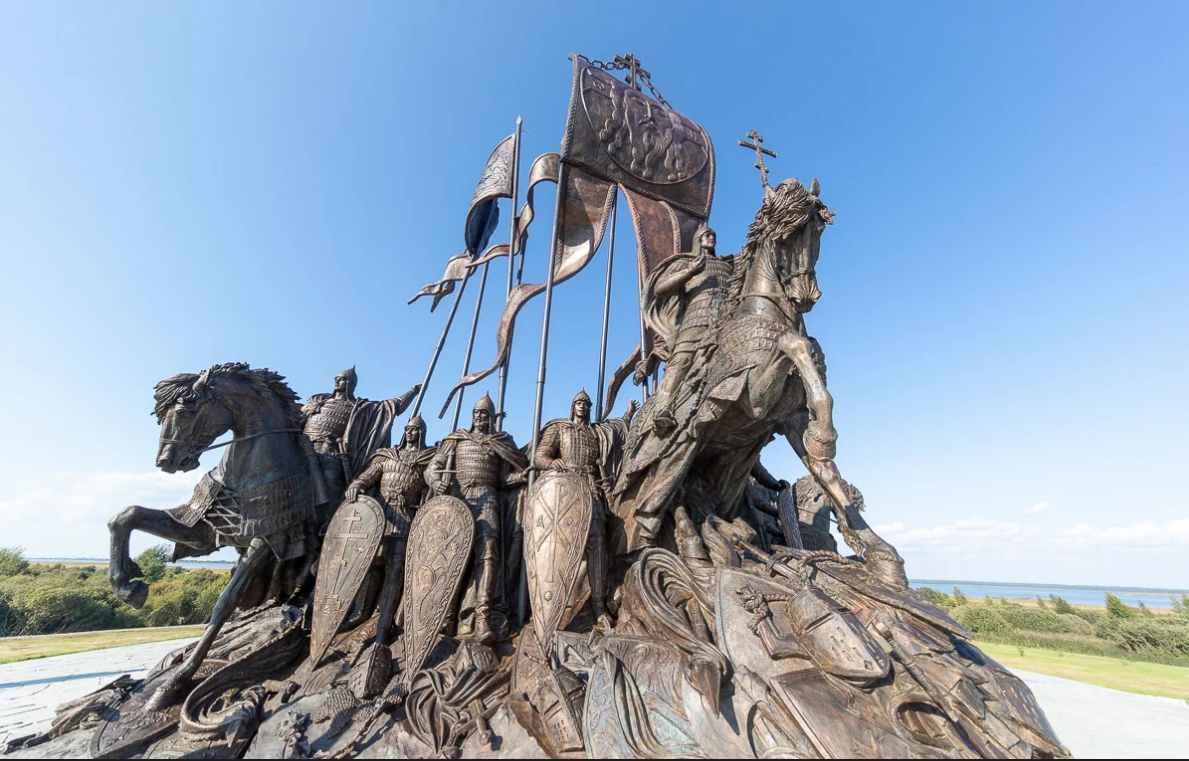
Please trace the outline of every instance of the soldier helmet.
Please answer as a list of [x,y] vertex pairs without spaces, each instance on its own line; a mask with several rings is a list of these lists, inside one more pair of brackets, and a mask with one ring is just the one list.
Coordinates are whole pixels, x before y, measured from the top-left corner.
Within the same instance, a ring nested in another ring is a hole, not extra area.
[[[418,414],[412,418],[406,423],[405,427],[406,433],[409,428],[415,428],[420,431],[422,444],[424,445],[427,431],[427,426],[423,418]],[[403,447],[407,442],[407,433],[401,438],[400,446]]]
[[485,410],[491,415],[495,415],[495,406],[488,393],[485,393],[483,397],[475,404],[474,411]]
[[339,373],[336,377],[336,379],[341,378],[347,381],[349,392],[353,393],[356,387],[358,380],[354,364],[351,367]]
[[572,405],[580,401],[584,401],[591,404],[591,400],[584,388],[572,399]]

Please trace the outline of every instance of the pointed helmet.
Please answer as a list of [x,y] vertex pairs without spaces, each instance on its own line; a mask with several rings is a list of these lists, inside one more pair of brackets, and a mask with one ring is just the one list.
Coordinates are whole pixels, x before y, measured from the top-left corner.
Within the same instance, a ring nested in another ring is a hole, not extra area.
[[489,394],[485,393],[483,397],[475,404],[474,411],[485,410],[491,415],[494,416],[495,412],[495,406]]
[[336,376],[336,380],[340,378],[344,379],[347,382],[349,393],[353,394],[355,390],[358,380],[354,364],[351,367],[341,372]]

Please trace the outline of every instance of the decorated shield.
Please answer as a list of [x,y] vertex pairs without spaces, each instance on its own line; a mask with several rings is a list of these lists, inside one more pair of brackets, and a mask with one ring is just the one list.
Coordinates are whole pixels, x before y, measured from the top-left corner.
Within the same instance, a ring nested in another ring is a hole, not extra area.
[[470,562],[474,535],[474,521],[469,507],[459,499],[445,494],[432,499],[417,512],[412,524],[407,547],[404,598],[405,680],[408,685],[433,649]]
[[591,524],[595,498],[586,476],[564,471],[545,473],[536,483],[528,501],[525,520],[526,536],[524,546],[533,619],[539,642],[547,652],[552,652],[554,635],[561,625],[564,613],[574,594]]
[[350,611],[375,557],[385,531],[386,519],[380,503],[368,496],[360,495],[353,503],[344,502],[336,512],[328,527],[322,551],[315,590],[313,620],[311,639],[311,659],[316,664],[323,657]]

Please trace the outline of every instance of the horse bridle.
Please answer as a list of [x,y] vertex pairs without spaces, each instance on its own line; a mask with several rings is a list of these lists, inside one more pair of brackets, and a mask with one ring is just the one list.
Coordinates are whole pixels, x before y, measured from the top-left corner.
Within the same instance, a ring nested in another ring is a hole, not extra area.
[[[213,444],[197,450],[194,454],[199,455],[203,453],[228,446],[234,443],[241,442],[271,434],[284,433],[299,433],[304,430],[300,428],[285,428],[268,430],[245,436],[234,438],[230,441],[217,444]],[[180,445],[192,448],[197,447],[192,440],[182,439],[161,439],[162,443]],[[199,428],[206,406],[199,408],[195,417],[194,428]]]

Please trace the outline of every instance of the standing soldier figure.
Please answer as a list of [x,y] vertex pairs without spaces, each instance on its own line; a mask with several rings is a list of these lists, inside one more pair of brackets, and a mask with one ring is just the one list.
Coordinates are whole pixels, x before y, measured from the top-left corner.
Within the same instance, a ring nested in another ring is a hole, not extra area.
[[[324,482],[330,497],[330,509],[337,507],[346,484],[350,482],[377,449],[391,445],[391,429],[394,419],[407,408],[420,389],[420,383],[400,397],[376,402],[356,398],[354,394],[357,383],[357,374],[353,366],[335,376],[333,393],[312,395],[302,409],[305,416],[304,432],[312,443],[320,463]],[[321,522],[324,526],[330,515],[324,515]]]
[[388,527],[381,551],[384,565],[384,578],[378,603],[378,626],[376,635],[375,662],[363,661],[363,667],[368,673],[363,678],[363,683],[369,686],[367,697],[371,697],[372,688],[382,688],[388,681],[390,660],[387,656],[394,628],[394,619],[403,589],[406,550],[413,513],[423,502],[428,490],[423,474],[435,452],[434,448],[425,446],[426,424],[419,414],[408,422],[404,430],[404,436],[397,448],[383,448],[376,451],[361,474],[345,490],[344,507],[354,502],[359,495],[379,487],[380,501],[385,511]]
[[[716,235],[713,229],[703,225],[696,232],[692,253],[669,257],[656,271],[646,286],[645,299],[646,320],[667,346],[668,354],[664,375],[659,386],[657,404],[660,408],[655,417],[655,428],[665,436],[677,426],[673,411],[685,377],[693,363],[696,350],[709,329],[713,327],[729,297],[733,266],[731,258],[721,258],[716,255]],[[637,371],[636,383],[643,382],[644,367]]]
[[609,630],[610,622],[606,607],[608,576],[608,558],[605,534],[607,491],[613,486],[622,454],[622,446],[638,404],[632,400],[624,417],[593,425],[590,421],[591,399],[583,389],[572,400],[570,418],[552,420],[543,430],[533,460],[533,465],[539,472],[566,471],[579,474],[587,478],[596,500],[586,544],[586,562],[592,610],[598,624]]
[[492,622],[492,607],[499,603],[503,584],[500,545],[501,490],[509,490],[523,484],[528,462],[509,434],[493,430],[495,407],[487,394],[474,406],[472,428],[456,430],[441,442],[425,473],[425,479],[436,494],[449,494],[460,498],[470,507],[476,522],[472,566],[458,614],[460,633],[471,617],[470,632],[481,644],[492,644],[498,637]]

